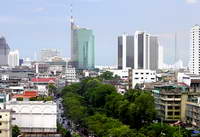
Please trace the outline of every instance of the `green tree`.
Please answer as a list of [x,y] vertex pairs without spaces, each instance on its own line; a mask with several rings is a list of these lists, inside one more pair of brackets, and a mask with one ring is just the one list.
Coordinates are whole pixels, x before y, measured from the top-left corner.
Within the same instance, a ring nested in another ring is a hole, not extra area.
[[57,132],[63,136],[64,137],[71,137],[71,135],[69,131],[66,130],[68,129],[63,128],[63,126],[62,125],[58,123],[57,126]]
[[134,133],[134,130],[130,129],[128,126],[124,125],[121,126],[117,128],[113,128],[108,131],[109,133],[108,132],[108,137],[136,137],[137,136],[136,132],[137,134],[136,130]]
[[12,137],[17,137],[21,134],[20,131],[19,127],[15,125],[15,126],[12,127]]
[[[113,80],[114,79],[113,74],[112,72],[108,71],[107,71],[103,73],[99,76],[101,78],[99,79],[106,80]],[[117,78],[117,77],[118,76],[114,77]]]
[[113,93],[113,92],[117,92],[115,87],[111,85],[107,84],[102,84],[98,86],[99,87],[93,88],[94,89],[90,92],[89,99],[89,103],[93,104],[94,107],[104,107],[104,106],[106,102],[106,96],[107,96]]
[[57,91],[57,87],[53,84],[49,84],[48,87],[48,92],[49,96],[53,96],[56,92]]

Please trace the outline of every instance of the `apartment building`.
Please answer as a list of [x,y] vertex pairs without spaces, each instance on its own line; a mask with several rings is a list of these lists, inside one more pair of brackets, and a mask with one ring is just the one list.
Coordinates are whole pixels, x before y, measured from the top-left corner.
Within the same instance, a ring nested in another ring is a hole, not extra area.
[[187,118],[186,122],[197,128],[200,128],[200,97],[191,97],[193,98],[189,98],[186,104],[186,120]]
[[11,124],[12,118],[12,111],[10,110],[0,109],[0,137],[12,137],[12,128]]
[[179,120],[184,121],[185,121],[186,105],[185,105],[187,101],[188,96],[187,92],[189,91],[189,88],[185,86],[173,85],[165,85],[167,86],[162,85],[160,86],[156,86],[154,90],[152,90],[152,94],[154,97],[156,109],[158,113],[157,116],[160,120],[168,122],[174,122]]

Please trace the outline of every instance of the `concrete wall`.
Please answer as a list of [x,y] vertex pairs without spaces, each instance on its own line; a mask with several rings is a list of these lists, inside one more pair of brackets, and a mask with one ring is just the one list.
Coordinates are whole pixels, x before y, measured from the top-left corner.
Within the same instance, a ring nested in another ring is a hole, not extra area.
[[55,103],[49,102],[43,103],[45,102],[33,101],[21,101],[23,102],[17,101],[19,102],[10,102],[6,103],[6,109],[11,109],[15,111],[14,115],[12,116],[16,119],[14,120],[13,121],[13,125],[15,125],[19,126],[22,132],[56,132],[57,126],[57,107]]

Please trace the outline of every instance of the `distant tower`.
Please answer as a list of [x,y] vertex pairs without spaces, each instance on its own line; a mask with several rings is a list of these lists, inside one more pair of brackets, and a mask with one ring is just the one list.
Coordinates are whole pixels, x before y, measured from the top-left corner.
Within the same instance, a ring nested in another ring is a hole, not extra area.
[[9,66],[14,68],[15,67],[20,65],[19,60],[19,51],[17,50],[13,51],[10,51],[8,57],[8,64]]
[[200,26],[198,25],[196,25],[192,27],[190,37],[190,56],[189,69],[192,74],[196,74],[199,75],[200,73],[200,36],[199,38],[200,32]]
[[[94,54],[95,48],[95,38],[91,29],[83,28],[76,26],[74,20],[74,18],[71,14],[70,22],[71,26],[71,60],[70,65],[78,69],[94,69],[95,63],[95,52]],[[72,4],[71,6],[71,13],[72,15]]]
[[10,49],[7,43],[6,42],[5,38],[2,36],[0,36],[0,66],[3,66],[8,65],[8,56]]

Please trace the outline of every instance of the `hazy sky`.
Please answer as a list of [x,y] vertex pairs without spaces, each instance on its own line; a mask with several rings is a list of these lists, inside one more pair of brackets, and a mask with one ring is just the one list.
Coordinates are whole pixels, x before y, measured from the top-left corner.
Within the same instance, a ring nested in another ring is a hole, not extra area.
[[70,10],[70,3],[73,3],[73,13],[77,24],[83,27],[93,28],[96,39],[96,65],[117,64],[117,36],[125,32],[132,35],[137,30],[144,30],[150,33],[161,36],[161,43],[165,48],[165,61],[169,63],[173,62],[174,56],[173,52],[174,40],[174,33],[177,32],[178,50],[178,58],[182,59],[186,64],[189,53],[189,39],[188,35],[191,27],[195,24],[200,24],[200,0],[1,0],[0,15],[0,33],[6,37],[11,49],[19,49],[20,51],[21,57],[33,57],[35,52],[36,52],[43,48],[57,48],[61,50],[63,56],[70,57],[70,28],[69,24]]

